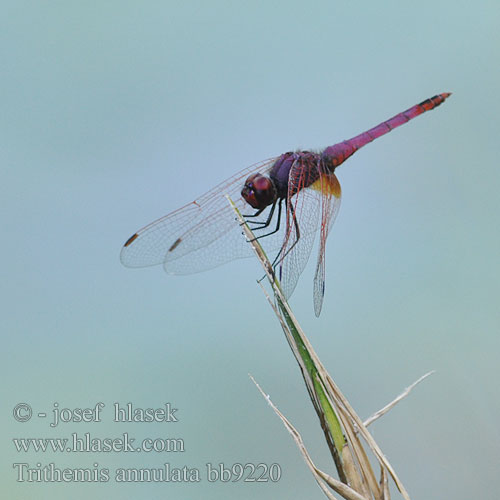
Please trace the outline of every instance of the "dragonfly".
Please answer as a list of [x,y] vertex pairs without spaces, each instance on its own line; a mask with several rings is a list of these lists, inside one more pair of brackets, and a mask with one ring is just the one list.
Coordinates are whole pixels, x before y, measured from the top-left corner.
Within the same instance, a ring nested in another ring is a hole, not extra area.
[[325,253],[328,234],[339,210],[341,197],[341,186],[335,174],[336,168],[363,146],[427,111],[434,109],[449,97],[451,93],[442,93],[423,101],[368,130],[352,138],[327,147],[320,152],[308,151],[288,152],[247,167],[188,204],[147,225],[132,235],[125,243],[121,251],[121,262],[128,267],[145,267],[161,264],[168,274],[190,274],[216,267],[234,259],[251,256],[253,250],[241,233],[241,229],[227,200],[227,194],[250,225],[266,252],[275,252],[274,269],[278,272],[282,290],[286,300],[291,296],[309,258],[316,236],[319,231],[318,254],[313,285],[313,299],[315,315],[320,316],[325,292]]

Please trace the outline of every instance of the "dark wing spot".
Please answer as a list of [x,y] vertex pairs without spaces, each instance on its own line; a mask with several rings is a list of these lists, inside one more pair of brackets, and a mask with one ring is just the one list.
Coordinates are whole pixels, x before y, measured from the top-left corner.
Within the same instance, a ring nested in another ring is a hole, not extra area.
[[171,252],[179,245],[182,240],[181,238],[178,238],[172,245],[169,249],[168,251]]
[[126,242],[124,245],[124,247],[126,247],[130,245],[138,236],[138,234],[136,233],[130,237]]

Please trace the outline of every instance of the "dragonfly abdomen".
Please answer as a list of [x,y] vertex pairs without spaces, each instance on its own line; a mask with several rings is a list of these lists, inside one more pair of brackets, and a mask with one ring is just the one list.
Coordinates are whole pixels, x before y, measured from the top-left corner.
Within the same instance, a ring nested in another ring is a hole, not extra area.
[[417,116],[438,106],[448,97],[452,94],[448,93],[443,93],[425,100],[418,104],[406,110],[383,122],[363,133],[350,139],[326,148],[322,154],[323,161],[331,171],[333,170],[360,148],[377,138],[406,123]]

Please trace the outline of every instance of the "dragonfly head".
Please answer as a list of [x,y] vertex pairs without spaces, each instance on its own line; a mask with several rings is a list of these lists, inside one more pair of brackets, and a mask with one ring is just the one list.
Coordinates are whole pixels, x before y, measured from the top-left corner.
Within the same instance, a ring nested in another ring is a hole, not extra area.
[[255,209],[262,210],[275,201],[277,194],[276,189],[273,182],[270,178],[259,173],[255,173],[248,177],[241,192],[241,194],[245,201]]

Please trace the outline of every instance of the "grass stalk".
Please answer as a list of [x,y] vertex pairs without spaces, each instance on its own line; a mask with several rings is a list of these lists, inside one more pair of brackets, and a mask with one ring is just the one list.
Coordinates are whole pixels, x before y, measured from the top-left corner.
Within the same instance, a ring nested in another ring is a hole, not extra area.
[[[261,263],[273,290],[274,302],[265,291],[267,298],[279,320],[288,342],[301,370],[310,397],[317,414],[338,474],[339,481],[319,470],[313,463],[298,432],[277,408],[270,402],[270,398],[266,397],[269,403],[292,435],[320,487],[328,498],[335,498],[329,489],[349,500],[389,500],[388,476],[391,476],[402,496],[406,500],[410,500],[408,493],[389,462],[367,429],[367,425],[387,412],[396,404],[409,394],[415,385],[430,374],[423,376],[393,401],[377,412],[364,423],[354,410],[326,370],[300,326],[282,293],[279,281],[275,275],[271,264],[259,242],[234,204],[228,197],[230,203],[239,221],[243,231]],[[378,482],[360,437],[372,452],[380,467],[381,473]],[[256,382],[258,389],[264,394]]]

